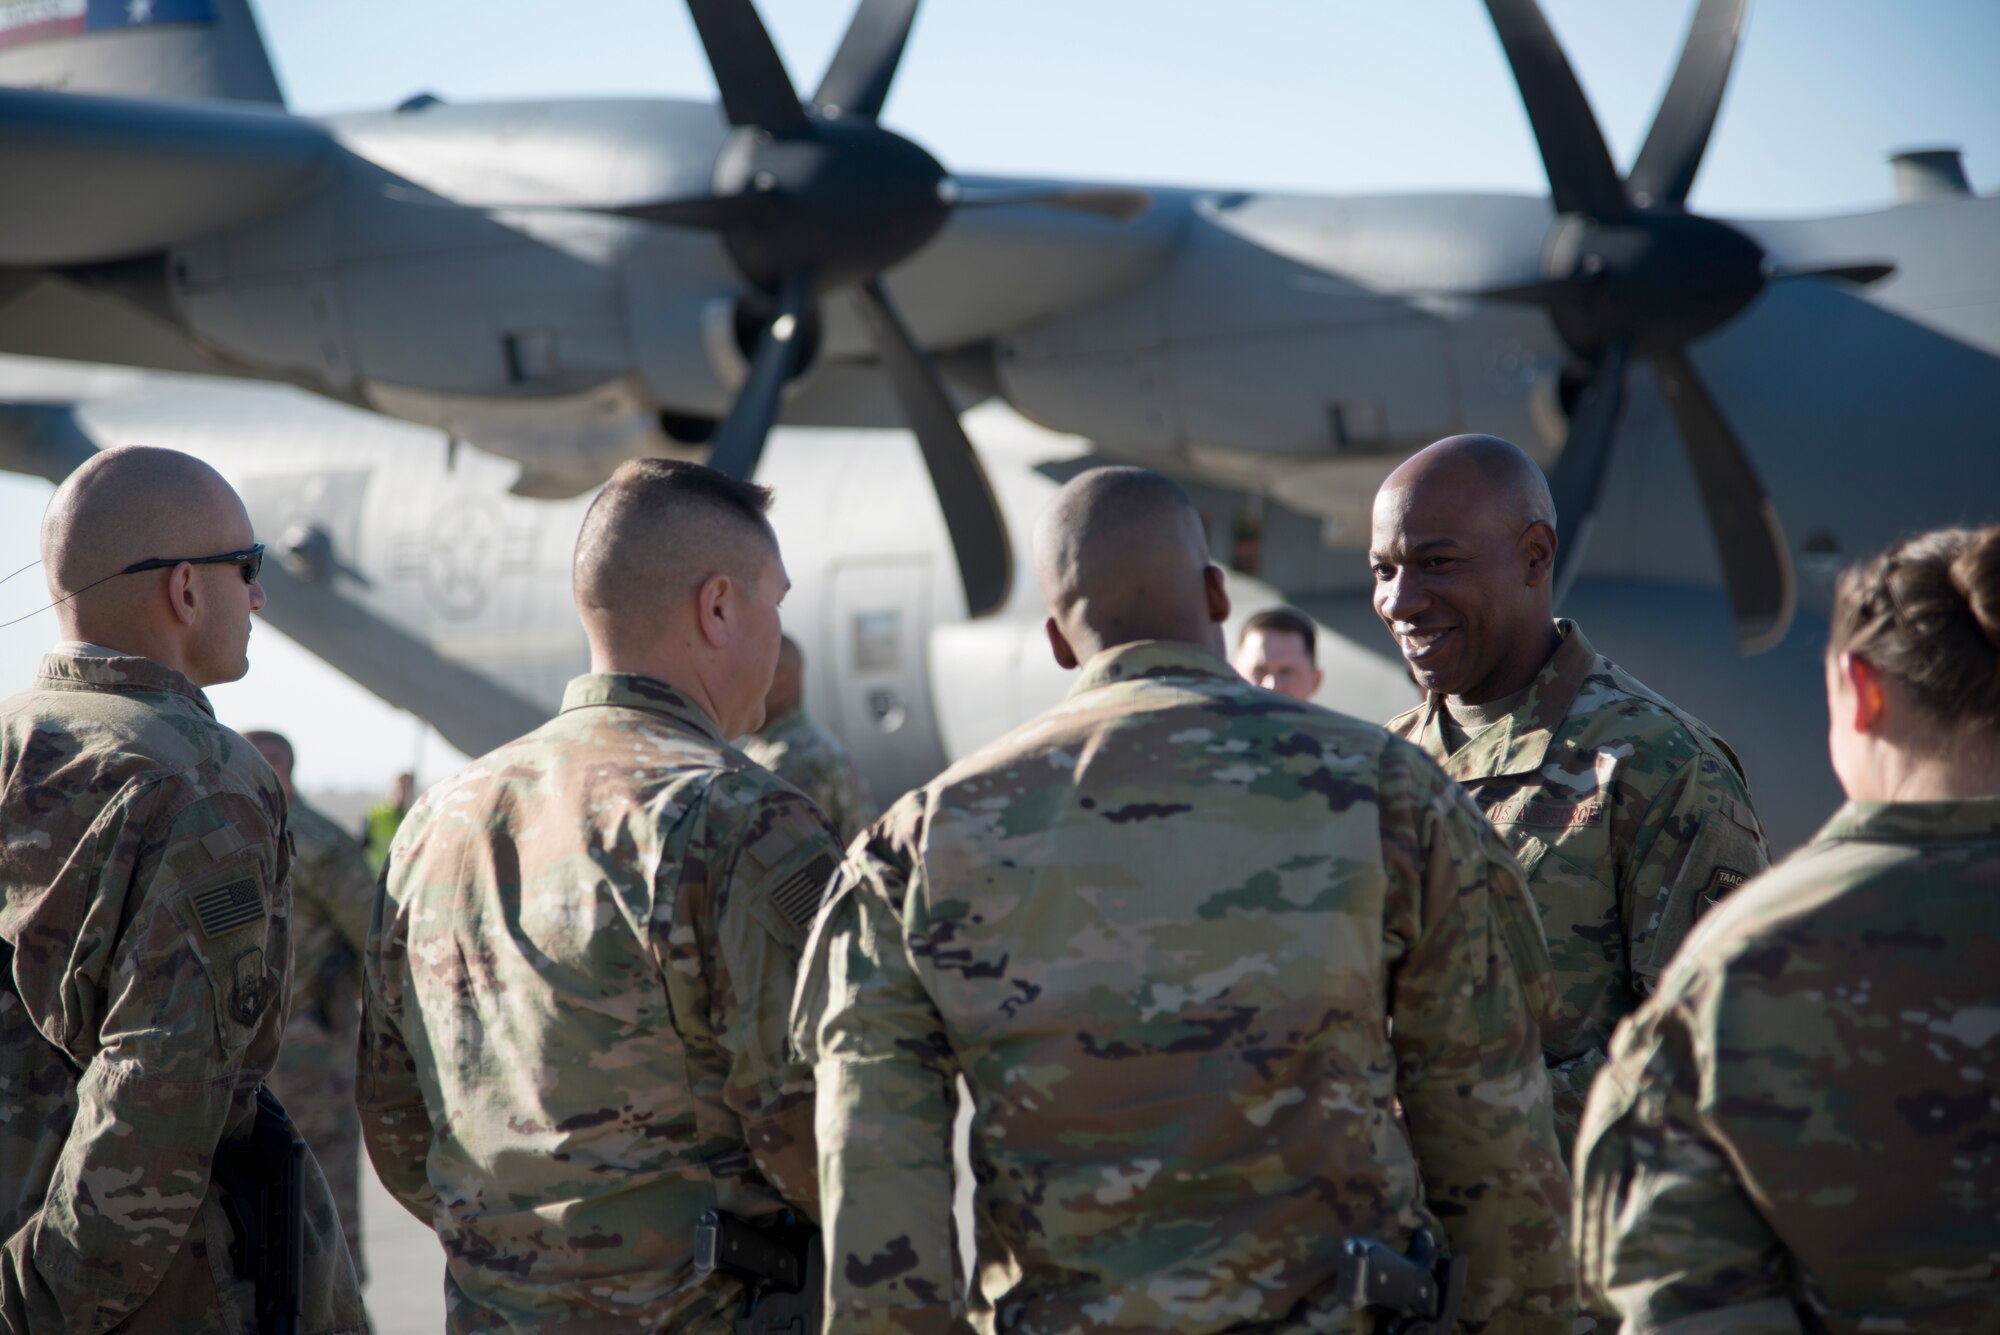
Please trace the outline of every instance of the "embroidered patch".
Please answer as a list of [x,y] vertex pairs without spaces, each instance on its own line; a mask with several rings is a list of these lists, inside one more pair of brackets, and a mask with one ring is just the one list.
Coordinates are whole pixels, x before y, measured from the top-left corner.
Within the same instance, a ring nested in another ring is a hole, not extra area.
[[1712,907],[1722,896],[1746,883],[1749,878],[1748,874],[1718,865],[1713,870],[1710,879],[1699,900],[1700,908],[1704,911]]
[[823,854],[801,870],[785,880],[772,892],[772,901],[785,918],[803,931],[810,929],[821,905],[826,888],[838,865],[831,856]]
[[191,903],[204,936],[210,938],[260,920],[265,916],[265,905],[256,881],[246,878],[199,892],[192,897]]
[[234,979],[229,1001],[229,1009],[234,1019],[246,1026],[253,1026],[261,1016],[269,1000],[270,988],[264,969],[262,948],[253,947],[238,954],[233,963]]
[[1493,825],[1514,824],[1543,828],[1570,828],[1595,825],[1601,822],[1604,809],[1602,802],[1595,798],[1574,802],[1557,802],[1524,798],[1501,800],[1486,812],[1488,819]]

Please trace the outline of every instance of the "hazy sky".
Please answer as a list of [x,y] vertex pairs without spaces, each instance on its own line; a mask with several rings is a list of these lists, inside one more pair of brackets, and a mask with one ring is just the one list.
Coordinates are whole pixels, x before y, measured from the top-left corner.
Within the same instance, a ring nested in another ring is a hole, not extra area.
[[[884,118],[957,170],[1329,193],[1416,189],[1546,191],[1532,136],[1482,4],[1463,0],[931,0],[921,14]],[[1963,144],[1975,188],[1989,191],[2000,176],[2000,101],[1992,66],[2000,45],[2000,3],[1989,0],[1763,0],[1753,6],[1728,97],[1691,203],[1700,210],[1751,215],[1813,214],[1883,207],[1890,198],[1889,151],[1912,146]],[[711,97],[713,88],[684,6],[672,0],[572,0],[560,6],[516,0],[258,0],[266,38],[293,107],[308,114],[377,108],[426,90],[456,101],[606,95]],[[421,751],[429,775],[455,762],[448,749],[266,628],[258,629],[252,678],[215,694],[226,722],[288,727],[300,742],[302,779],[309,785],[374,786]],[[1692,0],[1543,0],[1622,166],[1631,163],[1675,59]],[[833,0],[768,0],[761,8],[802,92],[816,84],[851,11]],[[31,559],[46,484],[0,478],[0,575]],[[25,682],[54,622],[48,615],[0,632],[0,686]],[[32,609],[42,592],[33,572],[0,589],[0,620]]]

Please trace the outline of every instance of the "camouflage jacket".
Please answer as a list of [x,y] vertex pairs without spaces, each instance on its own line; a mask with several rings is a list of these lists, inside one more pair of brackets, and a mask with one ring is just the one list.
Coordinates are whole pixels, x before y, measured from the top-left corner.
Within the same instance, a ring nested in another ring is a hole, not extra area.
[[1703,922],[1651,1000],[1617,1032],[1609,1064],[1593,1089],[1578,1151],[1580,1248],[1587,1281],[1615,1301],[1633,1331],[1652,1331],[1699,1312],[1702,1332],[2000,1332],[2000,1103],[1995,1097],[2000,1011],[2000,797],[1959,803],[1849,804],[1805,847]]
[[744,753],[803,792],[817,804],[844,841],[849,841],[873,820],[877,813],[865,780],[844,745],[799,708],[771,721],[759,732],[740,741]]
[[428,791],[393,841],[367,953],[360,1106],[370,1154],[385,1184],[444,1241],[452,1329],[730,1331],[736,1282],[692,1275],[693,1229],[705,1209],[769,1216],[790,1201],[812,1212],[817,1207],[810,1073],[784,1060],[785,1018],[801,946],[840,851],[824,821],[803,797],[726,745],[707,716],[668,686],[644,677],[602,674],[573,679],[558,717]]
[[1332,1292],[1342,1239],[1370,1235],[1400,1247],[1425,1226],[1471,1257],[1470,1330],[1568,1332],[1574,1273],[1567,1240],[1568,1181],[1555,1144],[1533,1010],[1547,989],[1548,957],[1516,866],[1468,801],[1421,753],[1372,726],[1247,685],[1222,659],[1191,645],[1146,641],[1104,652],[1085,667],[1067,701],[905,797],[849,851],[810,949],[793,1016],[794,1043],[816,1062],[831,1326],[838,1331],[942,1330],[963,1319],[951,1227],[953,1077],[970,1083],[982,1327],[1002,1330],[1373,1330]]
[[[16,1332],[158,1332],[242,1335],[252,1321],[250,1284],[235,1277],[227,1254],[233,1236],[209,1170],[218,1146],[249,1133],[256,1089],[278,1052],[291,944],[285,799],[274,774],[250,744],[215,721],[206,698],[180,673],[149,660],[67,645],[45,658],[34,687],[0,704],[0,1243],[0,1329]],[[352,1268],[322,1179],[308,1174],[304,1332],[359,1330],[361,1312]]]
[[1556,1013],[1542,1037],[1555,1091],[1558,1133],[1567,1148],[1614,1025],[1639,1003],[1705,907],[1768,865],[1769,857],[1740,765],[1721,739],[1593,650],[1574,622],[1558,621],[1563,640],[1520,706],[1451,753],[1445,738],[1441,696],[1391,720],[1389,730],[1420,745],[1469,791],[1520,861],[1540,911],[1555,972]]

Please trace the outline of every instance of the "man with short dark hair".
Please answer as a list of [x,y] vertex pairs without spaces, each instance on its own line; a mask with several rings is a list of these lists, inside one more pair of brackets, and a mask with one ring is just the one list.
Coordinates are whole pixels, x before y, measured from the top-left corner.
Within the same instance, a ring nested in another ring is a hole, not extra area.
[[1316,663],[1316,630],[1311,620],[1293,609],[1279,606],[1257,612],[1246,621],[1240,634],[1234,665],[1247,681],[1297,700],[1311,701],[1323,682],[1324,674]]
[[1069,481],[1040,521],[1034,546],[1055,660],[1080,674],[1068,700],[900,801],[848,853],[813,941],[793,1017],[794,1043],[816,1061],[831,1331],[946,1331],[965,1318],[952,1238],[954,1082],[968,1086],[982,1299],[1000,1330],[1293,1331],[1363,1329],[1345,1240],[1364,1237],[1401,1251],[1427,1229],[1470,1265],[1462,1314],[1472,1329],[1569,1335],[1572,1305],[1568,1180],[1557,1154],[1534,1020],[1549,963],[1516,866],[1464,795],[1419,751],[1372,726],[1250,687],[1224,659],[1228,598],[1193,507],[1178,484],[1145,469],[1098,468]]
[[572,584],[591,652],[591,672],[570,682],[558,717],[434,786],[411,811],[392,845],[367,952],[360,1106],[370,1154],[386,1186],[445,1243],[451,1329],[729,1332],[745,1290],[723,1272],[696,1276],[693,1232],[707,1210],[765,1222],[791,1206],[817,1213],[811,1074],[784,1054],[785,1019],[799,954],[840,848],[813,805],[723,740],[757,728],[777,656],[787,574],[768,520],[769,490],[690,464],[646,459],[621,465],[587,512],[577,543]]
[[[202,688],[243,677],[262,555],[241,500],[213,468],[176,451],[130,446],[90,458],[59,487],[42,521],[41,552],[63,639],[44,660],[34,687],[0,704],[0,1330],[29,1335],[108,1330],[161,1335],[258,1329],[261,1307],[277,1297],[231,1259],[284,1261],[287,1242],[266,1229],[239,1234],[232,1220],[258,1220],[278,1167],[252,1148],[259,1129],[295,1145],[273,1108],[260,1112],[258,1087],[275,1060],[284,1027],[292,928],[285,792],[245,739],[218,723]],[[358,1287],[327,1186],[307,1156],[302,1219],[301,1335],[361,1330]]]
[[1514,444],[1491,436],[1458,436],[1420,450],[1387,478],[1375,499],[1370,558],[1376,581],[1374,604],[1428,698],[1387,726],[1425,749],[1468,789],[1521,862],[1541,913],[1556,972],[1556,1012],[1544,1021],[1543,1043],[1555,1088],[1558,1129],[1567,1149],[1614,1025],[1639,1004],[1700,912],[1769,862],[1740,764],[1725,742],[1596,652],[1573,621],[1552,619],[1550,577],[1557,542],[1553,504],[1542,469]]
[[357,1273],[365,1280],[359,1217],[360,1129],[355,1099],[361,952],[365,947],[374,901],[374,881],[359,843],[297,794],[293,779],[296,756],[288,737],[271,730],[250,730],[243,734],[272,767],[287,798],[292,841],[293,945],[288,1017],[278,1058],[267,1079],[325,1172]]
[[745,754],[812,798],[844,842],[853,839],[876,815],[866,782],[845,746],[808,714],[804,706],[804,654],[790,635],[782,638],[778,664],[766,702],[766,720],[762,728],[739,742]]

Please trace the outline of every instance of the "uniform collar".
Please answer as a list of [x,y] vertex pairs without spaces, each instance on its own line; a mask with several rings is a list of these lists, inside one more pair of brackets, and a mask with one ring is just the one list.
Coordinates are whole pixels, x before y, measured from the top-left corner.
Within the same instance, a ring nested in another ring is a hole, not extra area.
[[1956,801],[1924,802],[1849,802],[1840,808],[1818,835],[1816,841],[1850,841],[1909,843],[1938,843],[2000,840],[2000,796]]
[[142,656],[125,654],[99,646],[68,640],[43,657],[38,674],[38,686],[49,689],[104,691],[155,692],[186,698],[212,719],[215,713],[205,694],[182,672]]
[[1101,651],[1082,667],[1068,694],[1072,699],[1087,692],[1122,681],[1165,678],[1214,678],[1242,682],[1241,676],[1220,656],[1193,643],[1144,639]]
[[561,709],[563,713],[590,707],[616,707],[642,710],[669,718],[718,743],[726,742],[720,731],[708,714],[674,688],[656,679],[637,674],[613,673],[590,673],[573,678],[566,686]]
[[783,735],[803,731],[808,724],[803,704],[765,723],[754,735],[768,740],[777,738]]
[[[1561,639],[1557,649],[1532,682],[1521,705],[1471,738],[1460,750],[1441,761],[1442,768],[1456,780],[1538,772],[1542,768],[1556,732],[1569,715],[1598,656],[1575,622],[1559,618],[1555,623]],[[1445,745],[1443,730],[1444,697],[1433,692],[1423,706],[1421,736],[1431,754],[1443,756]]]

